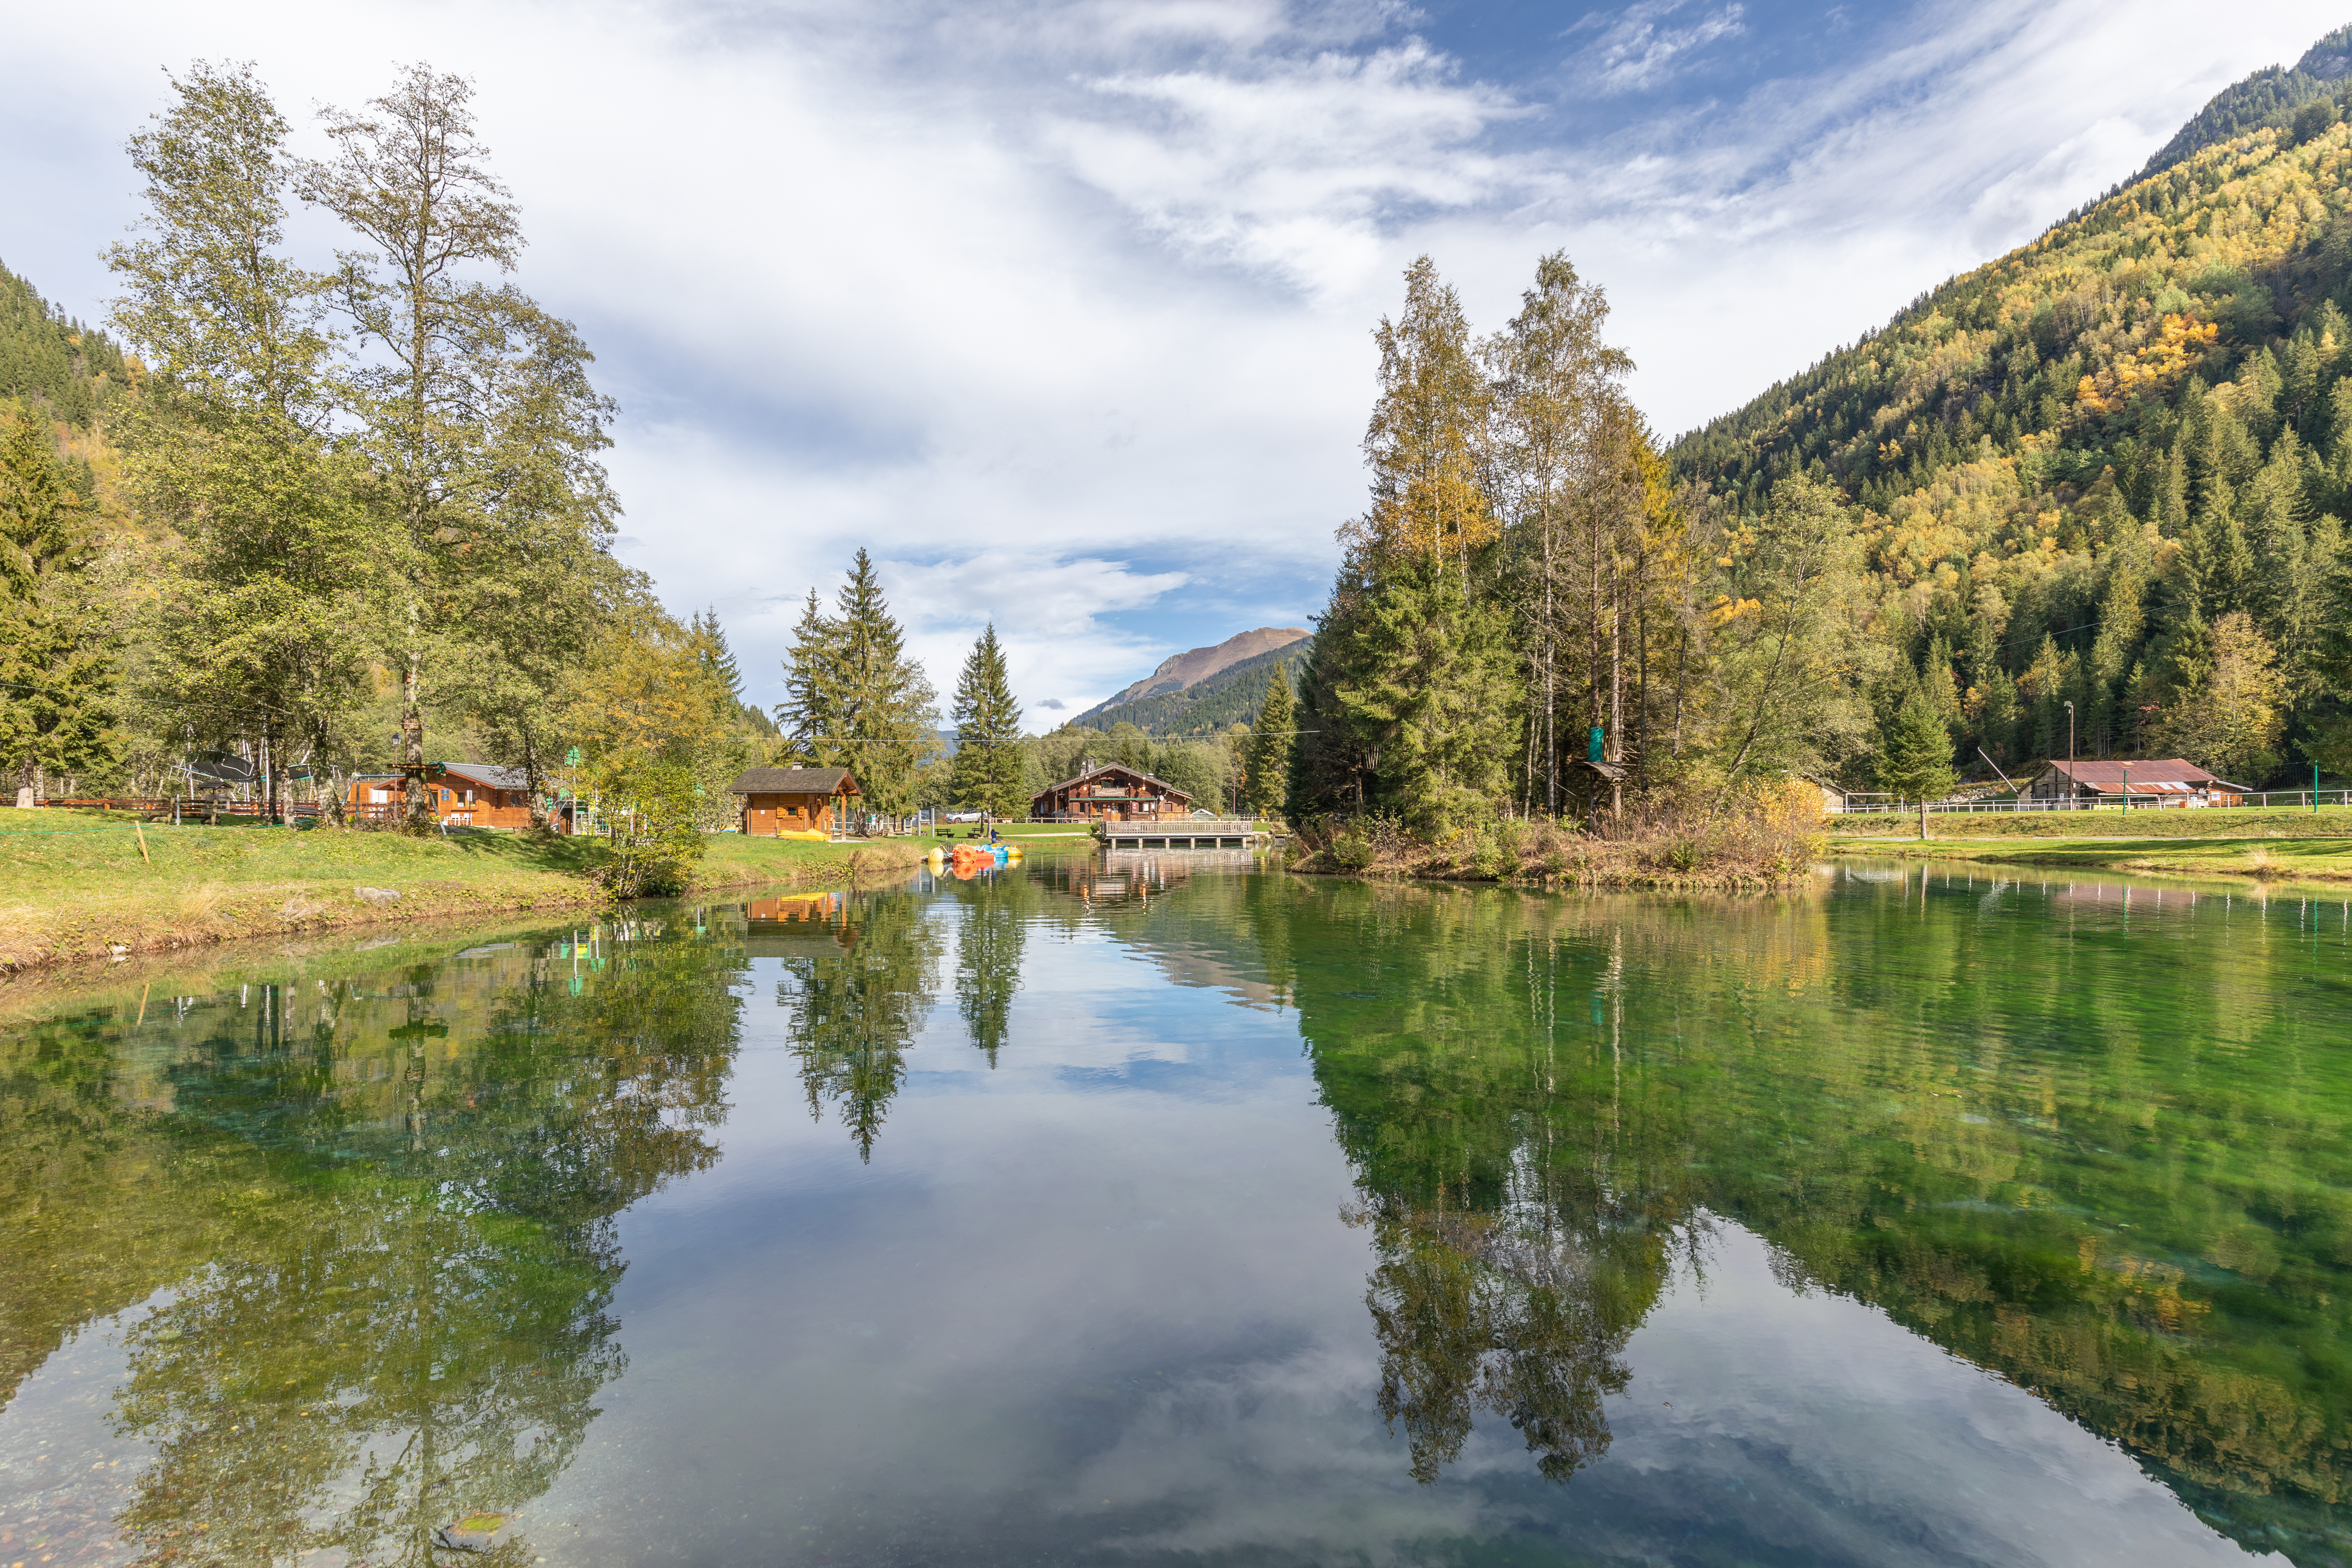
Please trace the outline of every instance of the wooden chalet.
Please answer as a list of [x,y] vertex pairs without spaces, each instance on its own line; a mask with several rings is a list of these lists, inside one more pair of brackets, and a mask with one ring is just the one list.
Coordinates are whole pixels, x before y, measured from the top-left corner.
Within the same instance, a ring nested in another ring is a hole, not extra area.
[[1189,813],[1192,797],[1163,780],[1121,764],[1087,764],[1078,775],[1033,795],[1029,817],[1034,821],[1088,821],[1176,816]]
[[[530,819],[527,775],[522,769],[479,763],[437,763],[425,778],[427,805],[436,817],[447,826],[510,828],[528,828]],[[351,782],[347,803],[355,817],[397,818],[404,811],[405,785],[404,775],[395,773],[355,776]]]
[[2023,788],[2021,798],[2028,801],[2168,806],[2234,805],[2247,788],[2226,781],[2195,764],[2178,758],[2128,761],[2053,761]]
[[848,828],[848,803],[863,794],[853,775],[845,768],[752,768],[741,773],[730,789],[740,801],[740,830],[748,835],[768,837],[827,837]]

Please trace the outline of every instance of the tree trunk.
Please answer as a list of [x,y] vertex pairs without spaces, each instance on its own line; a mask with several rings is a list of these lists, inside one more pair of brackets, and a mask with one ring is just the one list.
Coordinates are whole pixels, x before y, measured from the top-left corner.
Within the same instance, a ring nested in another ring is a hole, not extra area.
[[1647,696],[1647,658],[1646,606],[1637,615],[1636,632],[1636,718],[1638,728],[1634,751],[1637,789],[1646,782],[1646,761],[1650,713]]
[[425,778],[424,728],[418,695],[421,683],[421,655],[413,646],[408,652],[404,675],[401,727],[406,825],[411,832],[423,832],[432,826]]
[[529,831],[535,836],[545,836],[549,830],[549,820],[545,804],[543,784],[536,746],[526,737],[523,752],[523,766],[526,777],[527,807],[529,814]]

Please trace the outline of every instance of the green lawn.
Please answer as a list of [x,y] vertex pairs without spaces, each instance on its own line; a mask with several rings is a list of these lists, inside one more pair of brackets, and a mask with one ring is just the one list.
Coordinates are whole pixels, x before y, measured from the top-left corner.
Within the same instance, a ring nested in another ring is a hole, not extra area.
[[[2102,809],[2084,812],[1930,813],[1929,833],[1935,839],[2106,838],[2216,840],[2328,837],[2352,838],[2352,808],[2323,805],[2316,813],[2305,808]],[[1916,813],[1906,816],[1835,816],[1825,824],[1833,843],[1852,838],[1889,837],[1917,839]]]
[[1873,839],[1842,834],[1832,838],[1830,847],[1911,858],[1958,859],[1983,863],[2194,876],[2252,877],[2265,881],[2321,884],[2352,882],[2352,836],[2334,837],[2107,837],[1976,839]]
[[[589,843],[484,831],[415,839],[388,833],[260,826],[135,826],[128,816],[83,811],[0,809],[0,973],[35,964],[262,935],[365,924],[588,908],[600,899],[588,876]],[[858,873],[913,866],[922,851],[908,840],[835,845],[713,835],[696,882],[711,889],[845,880]]]

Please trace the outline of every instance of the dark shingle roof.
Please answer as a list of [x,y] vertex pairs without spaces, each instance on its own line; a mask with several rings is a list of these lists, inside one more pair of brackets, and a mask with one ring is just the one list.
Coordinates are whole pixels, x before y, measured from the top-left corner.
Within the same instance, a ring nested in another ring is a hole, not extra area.
[[527,773],[522,769],[492,764],[467,763],[451,763],[444,764],[445,773],[464,778],[497,790],[510,791],[523,791],[529,787]]
[[740,795],[779,794],[820,795],[862,794],[847,769],[835,768],[754,768],[744,771],[730,787],[731,794]]

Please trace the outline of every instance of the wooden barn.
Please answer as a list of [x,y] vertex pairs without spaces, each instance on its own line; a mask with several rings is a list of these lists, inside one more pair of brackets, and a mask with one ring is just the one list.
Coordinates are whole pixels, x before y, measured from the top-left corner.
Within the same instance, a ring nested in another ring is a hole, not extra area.
[[2233,805],[2247,790],[2183,759],[2053,761],[2023,789],[2021,797],[2027,801],[2168,806]]
[[1109,818],[1121,820],[1186,814],[1192,805],[1192,796],[1157,777],[1120,764],[1096,765],[1088,762],[1079,774],[1032,795],[1030,816],[1034,821],[1089,821]]
[[862,794],[853,775],[845,768],[752,768],[741,773],[730,789],[740,801],[740,830],[751,836],[827,837],[848,827],[849,803]]

